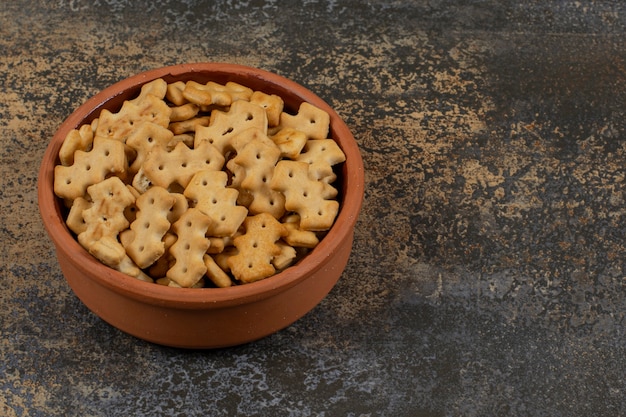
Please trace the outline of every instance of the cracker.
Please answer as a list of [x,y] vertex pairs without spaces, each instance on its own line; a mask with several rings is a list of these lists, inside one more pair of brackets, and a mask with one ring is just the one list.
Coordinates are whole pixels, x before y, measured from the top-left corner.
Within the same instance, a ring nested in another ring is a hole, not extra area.
[[129,173],[135,173],[139,170],[148,154],[156,147],[166,148],[173,137],[173,133],[168,129],[157,124],[149,122],[142,122],[129,136],[125,143],[136,151],[136,156],[129,168]]
[[170,122],[170,127],[172,122],[179,122],[191,119],[197,115],[200,110],[199,106],[193,103],[187,103],[175,107],[171,107]]
[[119,112],[113,113],[107,109],[103,109],[100,114],[95,136],[98,136],[125,142],[129,135],[135,128],[138,123],[148,121],[164,127],[168,126],[171,112],[171,108],[161,99],[151,94],[147,94],[142,100],[137,102],[125,101],[122,106]]
[[170,227],[170,221],[167,219],[171,209],[176,202],[176,198],[163,188],[157,186],[151,188],[137,199],[135,204],[138,208],[137,217],[130,225],[130,230],[133,232],[131,241],[124,245],[127,253],[136,264],[143,269],[151,265],[165,253],[165,246],[162,240],[163,237]]
[[181,81],[177,81],[167,85],[165,98],[169,101],[176,106],[180,106],[186,104],[188,101],[184,97],[182,93],[185,87],[185,82]]
[[170,248],[170,253],[175,260],[174,265],[166,272],[166,277],[170,279],[182,287],[191,287],[197,283],[203,276],[206,272],[207,268],[203,261],[203,257],[209,247],[210,243],[205,236],[207,230],[212,221],[209,217],[196,208],[189,208],[180,218],[177,222],[172,225],[172,230],[176,234],[178,239]]
[[297,256],[296,250],[291,246],[285,243],[279,241],[275,244],[280,248],[280,253],[272,258],[272,264],[276,271],[281,271],[285,269],[293,263]]
[[188,134],[195,134],[195,132],[199,126],[205,127],[209,125],[210,117],[205,116],[197,117],[175,122],[170,123],[169,128],[175,135]]
[[267,213],[263,213],[254,216],[250,216],[244,221],[245,233],[234,240],[234,244],[238,251],[237,254],[228,258],[227,262],[231,272],[236,279],[244,283],[249,283],[265,278],[274,274],[276,270],[271,261],[281,253],[281,249],[276,243],[279,239],[287,234],[285,227],[271,215]]
[[207,269],[206,275],[217,287],[224,288],[232,286],[232,281],[229,275],[223,270],[219,266],[211,256],[207,254],[203,255],[203,260]]
[[181,92],[184,98],[191,102],[201,106],[217,105],[222,106],[228,106],[238,100],[249,100],[253,91],[249,88],[233,82],[227,82],[224,86],[215,82],[210,81],[204,84],[193,81],[188,81],[185,85],[185,89]]
[[79,243],[93,255],[108,266],[115,267],[122,262],[127,253],[117,239],[119,233],[128,227],[129,223],[124,214],[124,209],[129,205],[135,202],[135,198],[122,181],[117,177],[112,177],[93,185],[88,188],[88,193],[93,203],[89,208],[83,211],[83,218],[87,226],[78,236]]
[[300,226],[302,230],[317,231],[325,231],[331,227],[338,212],[339,204],[336,200],[329,200],[332,196],[332,186],[309,177],[309,164],[301,161],[282,160],[276,165],[270,185],[272,189],[282,192],[285,197],[285,209],[300,214]]
[[242,190],[246,191],[251,200],[247,206],[251,214],[269,213],[276,218],[280,218],[285,212],[285,200],[283,194],[270,188],[270,184],[275,166],[280,156],[280,150],[273,142],[265,137],[265,140],[255,139],[246,144],[241,150],[227,165],[232,171],[236,173],[234,183]]
[[186,197],[194,202],[196,208],[200,210],[211,218],[212,222],[207,231],[210,236],[218,237],[233,236],[237,231],[247,215],[248,211],[245,207],[236,205],[238,192],[235,188],[227,188],[228,175],[223,171],[203,170],[198,172],[194,175],[185,189],[184,194]]
[[281,113],[279,128],[292,128],[304,132],[309,139],[325,139],[328,135],[330,123],[330,117],[328,113],[307,102],[302,102],[296,115],[292,115],[285,112]]
[[62,165],[67,166],[74,164],[74,155],[77,150],[88,152],[93,147],[94,129],[91,124],[84,124],[78,129],[72,129],[65,138],[59,152],[59,158]]
[[333,166],[346,160],[345,154],[333,139],[320,139],[318,140],[311,140],[307,141],[302,151],[296,160],[305,162],[309,164],[309,172],[315,179],[329,183],[335,181],[336,175],[333,170]]
[[124,151],[124,144],[117,141],[100,138],[95,138],[93,147],[89,152],[79,151],[75,152],[74,162],[71,166],[55,165],[54,180],[54,190],[57,196],[66,199],[73,200],[76,198],[84,196],[86,191],[89,186],[100,182],[110,175],[115,175],[124,176],[127,169],[127,162],[126,155]]
[[231,143],[232,138],[239,133],[251,128],[257,128],[267,133],[267,117],[264,109],[254,104],[240,100],[233,103],[227,112],[215,110],[211,114],[211,118],[209,126],[197,126],[195,133],[194,146],[198,146],[203,142],[207,141],[213,145],[223,154],[225,154],[233,149]]
[[319,243],[319,239],[316,233],[311,231],[300,229],[300,216],[297,214],[292,214],[285,217],[283,223],[289,232],[283,239],[287,244],[293,247],[314,248]]
[[165,97],[167,90],[167,84],[164,80],[159,78],[148,82],[144,84],[141,88],[139,93],[136,98],[127,101],[133,104],[140,105],[146,100],[149,95],[157,98],[161,100]]
[[278,125],[280,121],[280,116],[284,107],[284,101],[280,96],[272,94],[267,94],[260,91],[254,91],[249,99],[250,102],[259,106],[266,110],[268,125],[270,128]]
[[240,234],[237,231],[233,236],[217,237],[209,237],[209,239],[211,244],[206,253],[212,254],[216,254],[220,253],[224,251],[227,246],[233,246],[234,238]]
[[83,232],[87,229],[87,225],[85,221],[82,213],[93,205],[93,203],[82,197],[78,197],[73,201],[69,212],[66,221],[68,228],[77,235]]
[[176,183],[185,188],[193,176],[197,171],[206,169],[215,170],[220,170],[224,164],[225,158],[214,146],[207,142],[202,142],[193,149],[188,148],[184,143],[178,143],[175,148],[171,151],[161,148],[157,148],[149,154],[143,164],[143,173],[152,184],[168,189],[172,184]]
[[307,136],[304,132],[291,128],[283,128],[269,138],[277,145],[281,152],[281,157],[291,159],[296,159],[307,142]]

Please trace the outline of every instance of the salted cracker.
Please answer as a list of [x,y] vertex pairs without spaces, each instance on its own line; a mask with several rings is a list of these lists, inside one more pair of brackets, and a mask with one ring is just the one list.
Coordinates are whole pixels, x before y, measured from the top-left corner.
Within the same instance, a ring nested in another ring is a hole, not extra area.
[[247,143],[227,165],[235,174],[235,184],[251,198],[247,206],[251,214],[269,213],[276,218],[280,218],[285,213],[285,200],[283,194],[270,188],[270,184],[275,166],[280,157],[280,149],[270,140],[266,136],[264,141],[256,139]]
[[277,145],[281,152],[281,157],[291,159],[296,159],[304,147],[308,139],[305,133],[292,128],[284,128],[269,137]]
[[198,126],[195,131],[194,146],[199,146],[200,143],[207,141],[217,148],[223,155],[232,150],[231,140],[237,134],[251,128],[256,128],[262,130],[265,134],[267,131],[267,117],[264,109],[259,106],[243,100],[238,100],[231,105],[228,111],[213,110],[209,126]]
[[346,159],[345,155],[336,142],[332,139],[319,139],[317,140],[308,140],[299,156],[295,160],[309,163],[309,173],[317,180],[323,181],[330,184],[336,180],[336,175],[333,170],[333,166],[345,161]]
[[135,221],[130,224],[130,229],[133,233],[130,241],[123,245],[131,259],[142,269],[146,268],[151,265],[165,253],[165,246],[162,239],[170,227],[170,221],[167,219],[171,209],[176,202],[176,198],[165,189],[161,187],[156,186],[151,188],[145,193],[139,196],[135,203],[138,209]]
[[273,259],[281,253],[281,248],[277,245],[277,241],[287,233],[283,225],[271,215],[267,213],[264,213],[247,217],[244,223],[245,230],[244,234],[235,238],[234,244],[238,251],[236,255],[228,257],[227,261],[230,271],[237,280],[243,283],[250,283],[270,276],[274,274],[276,270],[272,263]]
[[59,151],[59,158],[62,165],[67,166],[74,164],[74,156],[76,151],[81,151],[88,152],[93,147],[94,129],[91,124],[85,124],[76,129],[72,129],[65,138]]
[[142,122],[130,134],[125,143],[136,151],[135,159],[129,167],[129,172],[133,174],[139,171],[148,154],[157,147],[166,148],[174,136],[170,130],[157,124],[150,122]]
[[282,192],[285,197],[285,210],[298,213],[300,217],[300,229],[311,231],[322,231],[327,230],[331,227],[338,212],[339,204],[337,200],[331,200],[334,188],[328,184],[313,179],[309,174],[309,163],[298,161],[282,160],[276,164],[270,186],[273,190]]
[[215,261],[212,256],[206,254],[203,256],[203,260],[207,269],[206,275],[216,286],[220,288],[224,288],[232,286],[232,281],[229,275],[222,269],[219,266]]
[[124,144],[117,141],[101,138],[95,138],[92,149],[87,152],[78,150],[75,153],[73,164],[68,166],[59,165],[55,166],[54,177],[54,190],[57,196],[70,200],[84,196],[89,186],[99,183],[109,176],[114,175],[124,176],[126,172],[128,163],[124,149]]
[[297,114],[293,115],[285,112],[281,113],[279,128],[292,128],[304,132],[309,139],[324,139],[328,137],[330,122],[330,117],[328,113],[307,102],[302,102],[298,110]]
[[99,121],[95,132],[95,136],[103,137],[120,141],[125,142],[130,134],[140,122],[148,121],[159,125],[163,127],[167,127],[170,121],[171,109],[163,100],[152,94],[148,94],[139,101],[125,101],[119,111],[114,113],[106,109],[102,110],[99,116]]
[[83,211],[83,217],[86,227],[78,236],[78,242],[94,256],[105,264],[114,268],[123,261],[126,253],[118,238],[119,233],[128,228],[129,223],[124,214],[124,208],[135,202],[135,198],[122,181],[117,177],[111,177],[99,183],[90,186],[87,191],[93,204],[87,209]]
[[209,247],[210,243],[206,236],[206,232],[212,221],[207,215],[195,208],[189,208],[180,218],[177,222],[172,225],[172,230],[177,236],[176,242],[171,246],[169,251],[175,260],[174,265],[167,271],[166,276],[178,285],[182,287],[192,287],[203,277],[207,270],[203,257]]
[[208,106],[212,105],[227,106],[238,100],[248,100],[254,91],[249,88],[234,82],[228,82],[224,85],[212,81],[202,84],[195,81],[188,81],[182,93],[184,98],[191,102],[201,106]]
[[175,183],[185,188],[195,173],[201,170],[207,169],[214,170],[220,170],[224,164],[225,158],[214,146],[207,142],[200,143],[195,148],[191,149],[181,142],[177,144],[173,150],[169,151],[162,148],[156,148],[148,155],[143,164],[142,169],[145,176],[151,184],[160,186],[167,189]]
[[185,197],[193,202],[194,206],[212,219],[212,223],[207,230],[207,235],[215,237],[220,237],[233,236],[237,231],[247,215],[248,211],[245,207],[237,205],[238,192],[235,188],[227,188],[228,176],[225,171],[203,170],[196,173],[192,178],[184,191]]
[[284,101],[280,96],[273,94],[269,94],[259,91],[254,91],[249,99],[250,102],[259,106],[266,110],[268,125],[270,128],[278,125],[280,121],[280,116],[284,107]]

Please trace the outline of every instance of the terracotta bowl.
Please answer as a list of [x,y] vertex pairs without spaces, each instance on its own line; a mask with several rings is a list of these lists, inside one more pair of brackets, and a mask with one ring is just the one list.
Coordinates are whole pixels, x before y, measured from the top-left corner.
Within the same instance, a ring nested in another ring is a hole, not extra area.
[[[347,126],[325,102],[309,90],[294,82],[272,73],[257,69],[231,64],[200,63],[179,65],[151,70],[120,81],[91,98],[65,120],[53,137],[44,155],[39,174],[38,191],[39,207],[44,225],[55,247],[61,270],[74,293],[91,311],[113,326],[131,335],[157,344],[187,348],[214,348],[232,346],[257,340],[287,327],[311,310],[329,293],[345,269],[351,250],[355,225],[362,203],[364,191],[364,176],[362,160],[354,138]],[[338,179],[335,185],[339,190],[340,210],[334,225],[314,250],[293,266],[274,276],[253,283],[227,288],[181,289],[147,283],[125,275],[102,264],[81,247],[64,223],[65,209],[53,191],[53,174],[62,142],[70,130],[93,120],[103,108],[116,112],[125,100],[135,97],[143,84],[158,78],[171,82],[176,80],[206,82],[210,80],[220,83],[233,81],[257,90],[282,96],[287,111],[296,111],[302,101],[307,101],[330,113],[330,134],[338,143],[346,155],[346,162],[339,166]]]

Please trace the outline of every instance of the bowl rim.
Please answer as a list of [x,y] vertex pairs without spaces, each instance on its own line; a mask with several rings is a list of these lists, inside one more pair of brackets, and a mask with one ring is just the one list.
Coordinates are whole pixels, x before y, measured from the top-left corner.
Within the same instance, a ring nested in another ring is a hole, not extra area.
[[[357,143],[348,127],[336,112],[322,99],[307,88],[278,74],[261,69],[237,64],[213,62],[200,62],[161,67],[142,72],[119,81],[95,94],[72,112],[62,123],[54,134],[43,156],[38,177],[38,202],[40,214],[45,227],[57,250],[66,256],[76,258],[75,266],[93,277],[99,284],[117,292],[141,301],[157,305],[167,305],[180,308],[206,308],[212,306],[233,306],[269,297],[294,285],[312,273],[324,267],[324,259],[347,239],[352,240],[353,230],[361,208],[364,196],[364,181],[363,162]],[[57,163],[60,146],[67,133],[95,115],[111,100],[127,91],[124,86],[138,90],[143,84],[158,78],[173,78],[189,73],[209,73],[232,74],[235,82],[246,85],[245,80],[270,84],[274,87],[295,94],[298,100],[308,102],[328,112],[332,135],[346,155],[343,179],[343,202],[334,224],[317,246],[296,264],[270,277],[252,283],[224,288],[174,288],[145,282],[126,275],[103,264],[87,252],[72,235],[66,225],[53,189],[54,167]]]

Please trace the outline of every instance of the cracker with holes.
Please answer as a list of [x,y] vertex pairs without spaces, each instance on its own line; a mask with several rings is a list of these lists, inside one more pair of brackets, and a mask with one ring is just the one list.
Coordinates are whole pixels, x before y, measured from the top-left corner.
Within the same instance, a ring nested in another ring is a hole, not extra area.
[[89,152],[77,150],[75,153],[73,164],[69,166],[59,165],[55,166],[54,185],[54,190],[57,196],[69,200],[84,196],[89,186],[101,182],[110,175],[115,175],[124,176],[127,170],[127,160],[123,144],[117,141],[95,137],[93,147]]
[[174,135],[170,130],[157,124],[149,122],[142,122],[135,130],[130,133],[126,143],[136,151],[136,156],[129,168],[129,172],[132,174],[136,173],[142,166],[148,154],[156,147],[166,148]]
[[302,151],[296,160],[305,162],[309,164],[309,171],[315,179],[329,183],[336,181],[336,175],[333,170],[333,166],[345,161],[345,155],[334,140],[330,139],[320,139],[318,140],[311,140],[307,141]]
[[87,191],[92,203],[90,207],[84,210],[82,214],[85,224],[83,231],[77,235],[79,243],[93,255],[108,266],[115,267],[123,261],[126,254],[124,249],[118,240],[119,233],[128,228],[129,223],[124,214],[124,209],[135,202],[135,198],[122,181],[117,177],[112,177],[88,187]]
[[251,128],[256,128],[262,130],[265,134],[267,131],[267,117],[263,108],[246,101],[238,100],[232,104],[227,111],[214,110],[211,114],[211,119],[208,127],[198,126],[195,131],[194,146],[198,146],[203,142],[207,141],[217,148],[221,154],[225,154],[232,150],[231,139],[239,133]]
[[194,174],[200,170],[220,170],[225,162],[224,156],[213,146],[209,142],[204,142],[191,149],[181,142],[171,151],[161,148],[155,148],[147,157],[142,166],[145,177],[149,180],[151,184],[160,186],[167,189],[175,183],[185,188]]
[[285,112],[281,113],[279,128],[292,128],[304,132],[309,139],[324,139],[328,137],[330,122],[330,117],[328,113],[309,103],[303,102],[300,106],[296,115],[292,115]]
[[207,230],[207,234],[213,237],[222,237],[233,236],[237,231],[248,214],[248,210],[244,207],[236,205],[238,192],[235,188],[227,188],[228,175],[224,171],[202,170],[195,174],[185,189],[184,194],[189,200],[193,202],[195,207],[210,217],[213,221]]
[[272,189],[282,192],[285,196],[285,209],[298,213],[300,217],[300,226],[302,230],[315,231],[325,231],[331,227],[338,212],[339,204],[336,200],[332,200],[334,187],[312,178],[309,174],[309,163],[297,161],[282,160],[276,165],[270,185]]
[[281,157],[289,159],[296,159],[299,155],[307,141],[307,137],[305,133],[292,128],[284,128],[271,136],[270,139],[277,145],[281,152]]
[[227,165],[232,171],[237,172],[236,177],[240,189],[246,192],[251,199],[248,205],[248,209],[251,214],[269,213],[276,218],[280,218],[285,212],[285,202],[283,194],[270,188],[270,184],[275,166],[280,156],[280,150],[272,141],[265,138],[265,140],[255,139],[246,144],[241,150]]
[[209,216],[203,213],[197,208],[189,208],[180,218],[177,222],[172,225],[172,230],[177,236],[176,242],[171,246],[169,251],[175,261],[173,266],[166,272],[166,277],[173,281],[178,285],[182,287],[192,287],[203,277],[207,270],[203,257],[209,247],[210,243],[206,236],[206,232],[212,221]]
[[274,274],[276,270],[272,262],[275,257],[281,254],[281,249],[277,243],[280,238],[286,235],[287,231],[283,225],[271,215],[267,213],[263,213],[253,216],[248,216],[244,222],[245,231],[244,234],[234,239],[234,246],[239,250],[237,254],[228,258],[227,262],[231,272],[238,281],[245,283],[253,282],[265,278]]
[[145,193],[139,196],[136,201],[136,205],[138,209],[135,220],[130,225],[130,231],[132,231],[132,237],[128,243],[124,245],[126,251],[129,256],[140,268],[144,269],[151,265],[165,253],[165,246],[162,239],[170,227],[170,222],[168,219],[169,212],[176,202],[176,198],[165,189],[161,187],[156,186],[151,188]]
[[254,91],[250,97],[249,101],[265,109],[268,122],[268,127],[273,127],[278,125],[280,121],[280,116],[284,108],[284,101],[280,96],[272,94],[267,94],[260,91]]
[[109,139],[113,139],[125,142],[129,135],[136,127],[139,123],[148,121],[164,127],[168,127],[170,120],[171,108],[161,99],[151,94],[147,94],[141,101],[134,102],[128,101],[124,102],[121,109],[116,113],[103,109],[100,114],[97,129],[96,127],[95,136],[104,137]]

